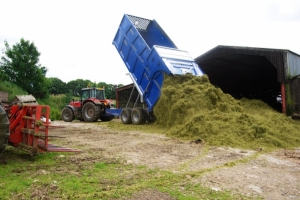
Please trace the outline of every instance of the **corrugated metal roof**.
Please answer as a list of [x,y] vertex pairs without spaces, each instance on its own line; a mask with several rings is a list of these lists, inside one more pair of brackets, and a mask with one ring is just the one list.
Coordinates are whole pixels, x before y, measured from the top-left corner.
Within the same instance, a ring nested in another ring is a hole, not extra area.
[[17,95],[9,101],[11,102],[9,103],[17,102],[28,103],[37,104],[37,102],[34,96],[30,95]]
[[[208,60],[218,60],[222,59],[228,62],[234,62],[240,59],[242,54],[244,57],[251,56],[257,56],[250,59],[259,59],[259,57],[264,57],[268,59],[273,65],[277,70],[277,77],[279,82],[284,82],[286,78],[285,72],[288,66],[287,59],[287,53],[293,54],[297,57],[300,57],[299,55],[289,50],[283,49],[275,49],[261,48],[249,47],[227,46],[220,45],[203,54],[196,58],[195,61],[199,64],[201,68],[205,71],[207,67],[205,66],[201,67],[202,62],[208,62]],[[262,68],[264,66],[260,66]]]
[[206,75],[207,74],[212,84],[213,84],[219,87],[226,93],[228,93],[237,98],[245,97],[250,98],[263,99],[267,102],[276,106],[274,101],[276,95],[280,94],[280,83],[288,83],[292,77],[300,73],[300,55],[286,49],[276,49],[251,47],[235,46],[227,46],[219,45],[194,59]]

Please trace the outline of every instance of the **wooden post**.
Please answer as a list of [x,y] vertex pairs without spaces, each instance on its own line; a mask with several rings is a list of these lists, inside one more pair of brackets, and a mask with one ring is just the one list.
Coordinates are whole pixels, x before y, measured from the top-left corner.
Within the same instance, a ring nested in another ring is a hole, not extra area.
[[282,108],[282,113],[286,113],[286,108],[285,93],[285,87],[283,82],[281,85],[281,94]]

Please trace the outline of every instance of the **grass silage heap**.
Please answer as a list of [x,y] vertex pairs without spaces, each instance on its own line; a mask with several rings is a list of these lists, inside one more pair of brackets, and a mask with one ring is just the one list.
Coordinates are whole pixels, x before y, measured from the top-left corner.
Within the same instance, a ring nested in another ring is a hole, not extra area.
[[161,96],[154,108],[154,112],[157,119],[155,125],[165,129],[168,136],[195,140],[200,139],[209,145],[238,147],[247,148],[259,148],[263,147],[270,148],[278,147],[283,148],[287,148],[300,147],[300,121],[291,119],[284,114],[276,111],[260,100],[250,100],[246,99],[236,100],[231,95],[223,93],[221,89],[217,88],[211,84],[207,75],[199,76],[186,75],[182,76],[165,76],[164,84],[162,88]]

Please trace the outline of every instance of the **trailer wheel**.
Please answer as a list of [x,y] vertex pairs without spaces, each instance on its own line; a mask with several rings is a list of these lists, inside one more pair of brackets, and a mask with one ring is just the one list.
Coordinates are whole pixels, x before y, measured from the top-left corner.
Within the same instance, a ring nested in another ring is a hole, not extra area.
[[91,102],[87,102],[83,107],[82,112],[84,113],[82,113],[84,120],[84,121],[89,122],[96,122],[94,121],[98,120],[99,114],[100,116],[100,111],[99,107],[95,105],[95,104]]
[[67,107],[65,107],[62,112],[62,120],[66,122],[72,122],[75,118],[74,114],[71,108]]
[[147,113],[144,109],[140,107],[135,107],[137,108],[133,108],[132,111],[131,115],[132,123],[135,124],[144,124],[146,121],[148,117]]
[[10,127],[9,121],[7,115],[7,114],[4,109],[0,106],[0,153],[4,150],[8,142],[9,136],[10,136],[10,132],[9,125]]
[[123,124],[131,124],[132,122],[131,117],[132,109],[130,108],[126,108],[122,109],[122,111],[120,117]]

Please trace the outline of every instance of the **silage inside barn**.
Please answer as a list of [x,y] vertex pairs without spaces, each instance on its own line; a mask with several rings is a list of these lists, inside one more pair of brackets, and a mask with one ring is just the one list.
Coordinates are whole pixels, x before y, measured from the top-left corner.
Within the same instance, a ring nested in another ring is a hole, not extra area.
[[265,103],[260,100],[249,100],[245,98],[238,100],[234,99],[231,95],[223,93],[221,89],[216,87],[211,84],[207,75],[201,76],[183,75],[185,76],[165,76],[164,84],[162,88],[161,96],[154,108],[154,113],[158,120],[152,125],[162,128],[168,136],[195,140],[199,139],[210,145],[239,147],[250,148],[272,147],[288,148],[300,146],[300,124],[298,120],[293,120],[282,113],[278,112]]

